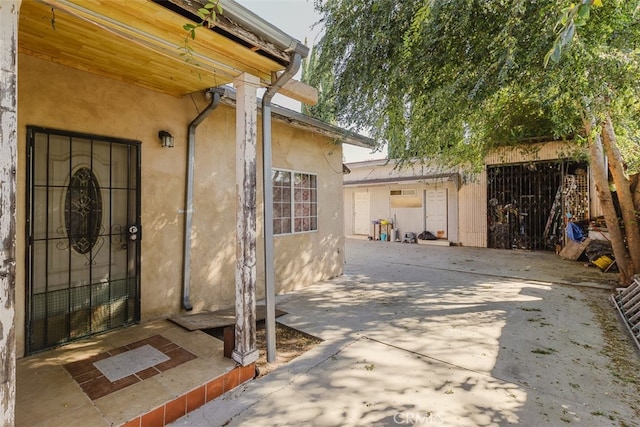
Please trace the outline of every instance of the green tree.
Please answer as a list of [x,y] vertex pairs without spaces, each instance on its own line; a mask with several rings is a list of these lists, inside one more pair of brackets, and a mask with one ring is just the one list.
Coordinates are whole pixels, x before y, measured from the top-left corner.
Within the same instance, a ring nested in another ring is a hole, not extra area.
[[[588,145],[594,174],[602,178],[597,185],[608,226],[614,235],[614,253],[621,270],[621,280],[627,282],[631,274],[640,272],[640,234],[629,181],[624,173],[622,163],[637,164],[639,155],[640,81],[640,23],[636,14],[639,1],[609,0],[599,7],[599,0],[582,0],[587,9],[579,10],[565,0],[448,0],[326,0],[316,2],[316,7],[322,14],[326,33],[316,46],[318,61],[312,73],[335,77],[335,82],[322,99],[330,99],[332,116],[339,122],[370,133],[376,140],[388,143],[391,155],[405,161],[418,158],[436,159],[443,165],[460,165],[477,170],[489,150],[500,145],[517,143],[528,137],[571,139],[577,145]],[[623,214],[623,228],[619,226],[611,200],[601,145],[606,149]]]
[[315,105],[311,105],[302,104],[302,111],[303,113],[317,118],[329,123],[335,123],[333,112],[334,108],[331,98],[324,98],[332,93],[333,75],[329,74],[324,74],[314,73],[314,70],[318,68],[318,57],[316,49],[312,49],[307,57],[303,61],[302,73],[301,80],[306,83],[314,87],[318,90],[319,102]]

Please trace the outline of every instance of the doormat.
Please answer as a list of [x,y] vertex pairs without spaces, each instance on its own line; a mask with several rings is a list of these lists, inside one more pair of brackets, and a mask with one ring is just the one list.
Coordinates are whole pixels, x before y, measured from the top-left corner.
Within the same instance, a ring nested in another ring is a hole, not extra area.
[[[155,335],[145,339],[81,360],[65,364],[64,367],[87,395],[91,400],[95,400],[166,371],[196,358],[195,355],[160,335]],[[147,367],[133,363],[129,365],[127,375],[111,381],[96,364],[100,365],[99,361],[108,360],[127,360],[130,356],[139,357],[149,356],[152,358],[144,364],[155,363]],[[125,359],[113,359],[115,356],[130,353]],[[154,361],[159,360],[157,352],[167,358],[158,363]],[[129,353],[133,351],[145,347],[151,347],[139,352]],[[139,369],[133,373],[133,369]]]
[[109,381],[114,382],[128,376],[152,367],[168,360],[169,357],[147,344],[141,347],[101,360],[94,362],[94,366],[99,369]]

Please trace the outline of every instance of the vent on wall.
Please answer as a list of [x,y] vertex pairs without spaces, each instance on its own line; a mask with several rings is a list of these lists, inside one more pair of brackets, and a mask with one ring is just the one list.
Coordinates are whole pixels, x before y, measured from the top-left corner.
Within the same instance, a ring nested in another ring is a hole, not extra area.
[[415,196],[416,194],[416,190],[414,189],[404,189],[400,190],[390,190],[390,195],[393,196]]
[[417,195],[416,189],[400,189],[398,190],[390,190],[390,194],[391,208],[422,208],[422,197]]

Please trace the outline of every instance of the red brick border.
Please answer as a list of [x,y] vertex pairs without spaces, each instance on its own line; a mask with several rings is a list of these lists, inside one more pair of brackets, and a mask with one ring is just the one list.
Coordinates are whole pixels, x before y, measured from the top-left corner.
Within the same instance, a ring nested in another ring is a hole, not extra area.
[[[173,368],[196,358],[196,356],[161,335],[155,335],[145,339],[78,361],[68,363],[63,366],[91,400],[95,400]],[[137,372],[114,382],[109,381],[95,366],[94,362],[140,347],[144,345],[149,345],[169,357],[170,359],[147,369]]]

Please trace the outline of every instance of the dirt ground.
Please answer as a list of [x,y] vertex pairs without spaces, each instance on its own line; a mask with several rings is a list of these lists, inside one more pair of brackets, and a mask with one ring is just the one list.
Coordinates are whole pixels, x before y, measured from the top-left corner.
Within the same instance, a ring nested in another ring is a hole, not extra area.
[[276,360],[272,363],[266,362],[266,348],[264,323],[262,321],[257,327],[257,345],[260,350],[260,355],[256,365],[258,372],[258,376],[263,376],[292,360],[320,343],[322,340],[297,330],[276,322]]
[[603,367],[594,367],[594,369],[609,369],[616,379],[617,383],[629,387],[637,393],[633,395],[626,395],[628,398],[626,403],[634,409],[640,420],[640,403],[637,398],[640,394],[640,363],[637,356],[639,352],[628,333],[609,300],[609,292],[601,290],[583,288],[582,292],[587,296],[587,300],[594,313],[599,324],[604,333],[605,343],[603,351],[611,360],[611,365]]

